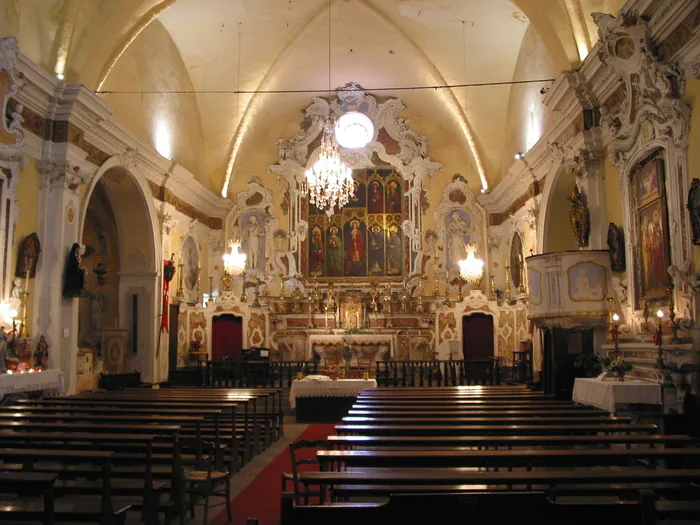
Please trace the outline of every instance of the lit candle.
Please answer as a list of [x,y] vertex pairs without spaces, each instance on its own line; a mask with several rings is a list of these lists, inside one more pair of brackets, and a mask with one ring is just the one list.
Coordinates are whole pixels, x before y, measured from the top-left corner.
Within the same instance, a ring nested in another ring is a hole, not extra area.
[[619,315],[616,313],[614,314],[613,315],[613,320],[614,322],[618,322],[620,319]]
[[662,310],[659,309],[657,312],[658,322],[658,332],[661,333],[664,314]]

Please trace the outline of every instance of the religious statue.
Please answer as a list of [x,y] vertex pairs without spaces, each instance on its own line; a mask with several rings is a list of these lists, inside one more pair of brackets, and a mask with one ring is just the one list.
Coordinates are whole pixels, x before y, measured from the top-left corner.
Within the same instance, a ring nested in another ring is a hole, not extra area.
[[80,244],[74,242],[69,254],[64,276],[63,296],[66,298],[80,297],[86,289],[87,277],[87,270],[81,266],[81,260],[82,248]]
[[5,331],[5,327],[0,325],[0,374],[3,374],[7,372],[7,368],[5,358],[8,357],[8,335]]
[[22,287],[22,282],[21,278],[17,277],[13,279],[13,286],[10,294],[10,298],[13,299],[17,299],[17,300],[21,299]]
[[695,245],[700,245],[700,179],[694,178],[689,189],[687,206],[691,220],[692,234],[692,243]]
[[33,356],[34,360],[34,368],[47,369],[48,365],[48,352],[49,346],[45,339],[43,335],[41,335],[39,340]]
[[247,257],[248,269],[258,269],[259,247],[259,238],[265,235],[265,231],[261,228],[255,215],[251,215],[245,230],[245,239],[247,243],[246,253]]
[[579,189],[575,183],[567,199],[571,204],[569,215],[574,235],[580,248],[588,247],[588,239],[590,231],[590,220],[589,211],[585,195]]
[[15,276],[21,278],[34,278],[36,275],[36,270],[39,256],[41,249],[39,239],[36,233],[33,233],[24,238],[20,246],[17,261]]
[[470,228],[464,220],[460,212],[456,210],[451,213],[452,220],[449,224],[447,229],[448,241],[448,260],[452,262],[454,267],[458,265],[458,261],[464,258],[466,254],[465,251],[466,243],[465,239],[470,233]]
[[12,110],[8,111],[7,130],[11,133],[21,132],[24,119],[22,113],[24,108],[22,104],[17,103]]
[[613,223],[610,223],[608,228],[607,239],[611,262],[611,268],[613,272],[624,272],[626,268],[624,235],[623,230]]

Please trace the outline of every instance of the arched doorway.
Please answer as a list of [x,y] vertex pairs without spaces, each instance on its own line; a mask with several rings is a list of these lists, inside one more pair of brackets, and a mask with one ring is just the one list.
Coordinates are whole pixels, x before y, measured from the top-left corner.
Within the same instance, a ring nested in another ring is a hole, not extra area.
[[236,361],[242,361],[243,337],[243,318],[230,314],[223,314],[213,317],[212,323],[212,360],[232,359]]
[[[102,370],[112,374],[140,372],[142,381],[150,382],[163,379],[155,361],[158,286],[157,246],[153,204],[138,177],[117,164],[114,158],[104,166],[102,173],[97,176],[85,198],[79,235],[85,251],[81,261],[88,271],[87,289],[78,302],[78,346],[92,350],[94,359],[93,375],[97,377]],[[78,389],[89,382],[78,378]],[[165,367],[167,371],[167,353],[163,351]],[[105,340],[109,340],[108,348],[102,348]]]

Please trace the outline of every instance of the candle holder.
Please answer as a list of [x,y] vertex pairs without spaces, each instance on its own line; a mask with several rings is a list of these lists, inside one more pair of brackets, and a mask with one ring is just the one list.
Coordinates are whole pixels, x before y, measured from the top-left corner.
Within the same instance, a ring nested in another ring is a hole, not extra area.
[[214,301],[213,292],[213,276],[209,276],[209,301],[213,302]]
[[504,295],[504,299],[507,304],[510,304],[511,299],[510,295],[511,291],[510,282],[510,265],[507,264],[505,267],[505,278]]
[[464,299],[463,290],[463,283],[464,281],[460,274],[458,278],[459,284],[459,286],[457,298],[457,302],[461,303]]
[[423,291],[423,275],[421,275],[419,279],[415,294],[417,299],[416,313],[424,313],[424,307],[422,299]]
[[657,360],[656,367],[660,370],[664,369],[665,367],[663,359],[662,341],[663,321],[664,314],[660,309],[657,312],[658,321],[656,333],[655,338],[655,342],[657,345]]
[[678,343],[678,328],[675,322],[675,314],[673,293],[674,289],[674,285],[672,284],[667,287],[666,292],[669,302],[668,309],[669,307],[669,318],[671,325],[671,343]]
[[619,357],[619,333],[620,335],[619,328],[619,324],[620,316],[615,312],[612,317],[612,324],[611,333],[613,341],[614,347],[614,353],[615,357]]
[[28,300],[30,292],[26,291],[21,292],[22,314],[22,318],[19,330],[18,336],[20,339],[25,338],[29,338],[29,335],[27,327]]
[[250,307],[256,308],[260,308],[261,304],[259,300],[260,294],[260,290],[259,292],[261,280],[257,279],[256,278],[255,287],[255,297],[253,302]]
[[490,298],[492,301],[496,300],[496,292],[494,276],[492,274],[490,277]]

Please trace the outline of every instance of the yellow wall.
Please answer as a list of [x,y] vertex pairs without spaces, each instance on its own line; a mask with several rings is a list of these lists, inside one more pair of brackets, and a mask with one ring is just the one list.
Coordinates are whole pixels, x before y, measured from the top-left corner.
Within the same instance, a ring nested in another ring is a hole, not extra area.
[[116,118],[140,139],[157,148],[157,131],[161,121],[171,144],[171,159],[181,164],[195,175],[200,181],[207,185],[204,163],[204,148],[199,113],[194,95],[178,93],[163,93],[163,91],[193,91],[192,84],[179,52],[172,39],[160,22],[154,22],[145,29],[121,57],[105,82],[103,89],[119,91],[155,91],[150,94],[117,93],[103,95],[105,101],[116,109]]
[[[39,205],[40,174],[37,168],[37,160],[27,156],[25,169],[20,174],[17,187],[17,202],[20,212],[17,217],[13,241],[12,259],[9,273],[10,279],[10,289],[15,270],[21,242],[28,235],[38,231]],[[41,335],[31,333],[31,313],[33,308],[34,288],[35,279],[29,279],[29,288],[27,324],[30,335]],[[40,264],[50,264],[50,261],[43,260],[40,253]],[[39,238],[40,243],[44,243],[48,240]]]
[[551,201],[551,207],[547,216],[546,230],[544,233],[544,243],[543,250],[548,253],[579,249],[578,248],[569,220],[570,202],[566,199],[575,183],[575,178],[573,174],[562,170],[556,183]]

